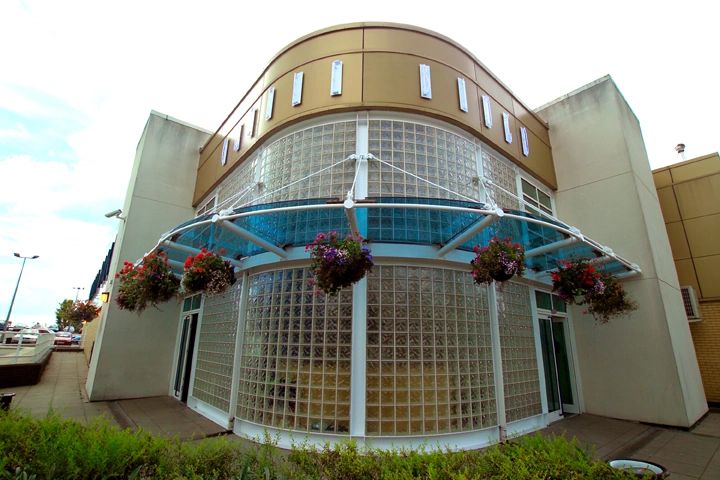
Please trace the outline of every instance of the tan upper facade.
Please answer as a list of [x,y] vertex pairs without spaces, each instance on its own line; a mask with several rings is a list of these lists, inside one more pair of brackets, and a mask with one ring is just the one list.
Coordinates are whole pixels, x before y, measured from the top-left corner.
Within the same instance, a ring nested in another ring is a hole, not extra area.
[[[454,124],[486,142],[554,189],[556,182],[547,125],[523,104],[469,52],[451,40],[433,32],[405,25],[378,23],[357,23],[328,28],[303,37],[282,50],[271,62],[249,91],[201,150],[194,200],[195,206],[234,168],[275,132],[296,122],[323,114],[360,110],[402,111],[427,115]],[[421,70],[429,70],[430,85],[421,85]],[[341,82],[332,84],[333,70]]]
[[692,286],[703,300],[720,299],[720,220],[720,155],[715,153],[652,171],[666,225],[680,284]]

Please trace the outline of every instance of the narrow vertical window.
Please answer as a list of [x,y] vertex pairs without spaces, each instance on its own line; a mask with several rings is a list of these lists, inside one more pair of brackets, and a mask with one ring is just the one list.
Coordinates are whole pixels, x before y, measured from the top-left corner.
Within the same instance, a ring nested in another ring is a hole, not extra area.
[[296,72],[294,75],[293,87],[292,98],[292,106],[296,106],[300,105],[302,101],[302,96],[303,82],[304,72]]
[[267,92],[267,96],[265,114],[265,119],[268,120],[272,119],[275,93],[275,87],[271,86]]
[[333,60],[331,68],[331,77],[330,96],[338,96],[342,94],[342,86],[343,66],[343,62],[340,60]]
[[467,113],[468,111],[468,104],[466,88],[466,83],[464,78],[458,77],[457,80],[458,92],[459,102],[459,106],[460,110]]
[[234,142],[233,149],[236,153],[240,150],[242,143],[242,139],[244,127],[243,125],[240,125],[237,134],[237,136]]
[[484,121],[486,128],[492,128],[493,124],[491,107],[490,98],[488,95],[482,95],[482,101]]
[[522,148],[522,153],[525,157],[529,156],[529,143],[527,131],[526,127],[521,127],[520,129]]
[[508,144],[512,143],[512,133],[510,129],[509,115],[507,112],[503,112],[502,115],[504,132],[505,140]]
[[420,76],[421,98],[432,99],[431,74],[429,65],[421,64],[419,66]]
[[227,163],[228,148],[229,142],[229,138],[225,137],[222,148],[221,159],[221,165],[225,166]]
[[258,109],[254,108],[251,113],[251,122],[250,127],[248,131],[248,137],[253,138],[255,137],[257,125]]

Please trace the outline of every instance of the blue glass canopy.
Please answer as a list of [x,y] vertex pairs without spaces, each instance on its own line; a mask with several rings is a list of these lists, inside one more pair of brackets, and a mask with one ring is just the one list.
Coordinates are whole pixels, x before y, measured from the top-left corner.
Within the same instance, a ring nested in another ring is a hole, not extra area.
[[493,237],[508,238],[525,246],[528,269],[537,273],[555,269],[560,260],[574,258],[597,259],[598,269],[614,275],[640,271],[637,266],[616,255],[609,249],[585,237],[570,226],[554,219],[515,210],[500,210],[481,203],[443,199],[382,197],[344,204],[332,199],[314,199],[273,203],[244,207],[215,214],[203,215],[177,226],[162,238],[157,247],[166,251],[176,267],[188,254],[203,248],[223,253],[226,258],[236,261],[271,251],[283,257],[286,247],[302,247],[311,242],[319,232],[337,231],[342,237],[356,228],[372,247],[373,243],[437,246],[440,257],[450,250],[472,251],[474,245],[485,246]]

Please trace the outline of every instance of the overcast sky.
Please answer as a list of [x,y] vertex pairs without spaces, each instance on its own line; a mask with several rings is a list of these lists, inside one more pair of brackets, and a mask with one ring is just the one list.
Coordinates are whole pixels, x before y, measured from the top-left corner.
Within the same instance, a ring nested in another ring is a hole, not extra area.
[[678,161],[673,146],[685,142],[688,158],[720,150],[720,94],[718,18],[720,2],[687,0],[680,2],[648,1],[557,2],[551,1],[360,1],[179,1],[127,0],[120,2],[66,0],[34,1],[0,0],[0,321],[6,316],[21,264],[12,252],[41,257],[27,263],[11,318],[15,324],[54,324],[54,310],[62,299],[75,297],[74,287],[83,287],[81,298],[86,294],[116,233],[117,221],[102,214],[122,206],[137,142],[151,109],[214,131],[276,52],[296,38],[329,25],[359,21],[405,22],[437,31],[464,45],[532,109],[605,75],[610,73],[640,120],[652,168]]

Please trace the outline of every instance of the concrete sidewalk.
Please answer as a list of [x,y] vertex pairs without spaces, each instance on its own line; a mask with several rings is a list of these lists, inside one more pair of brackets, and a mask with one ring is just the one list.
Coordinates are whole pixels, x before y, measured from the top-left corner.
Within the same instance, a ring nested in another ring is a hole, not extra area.
[[52,355],[39,383],[31,386],[3,388],[3,391],[16,393],[10,408],[23,410],[35,417],[45,417],[51,409],[65,418],[87,423],[96,417],[102,417],[121,428],[141,429],[156,434],[169,437],[177,437],[183,440],[193,440],[225,433],[225,429],[188,408],[182,403],[171,397],[159,397],[102,402],[89,402],[85,390],[88,368],[82,351],[55,351]]
[[690,431],[662,427],[596,416],[587,414],[577,415],[553,424],[541,432],[545,435],[564,435],[569,438],[575,438],[598,459],[632,458],[645,460],[660,464],[670,471],[672,480],[694,479],[709,480],[720,480],[720,413],[710,413],[696,426]]

